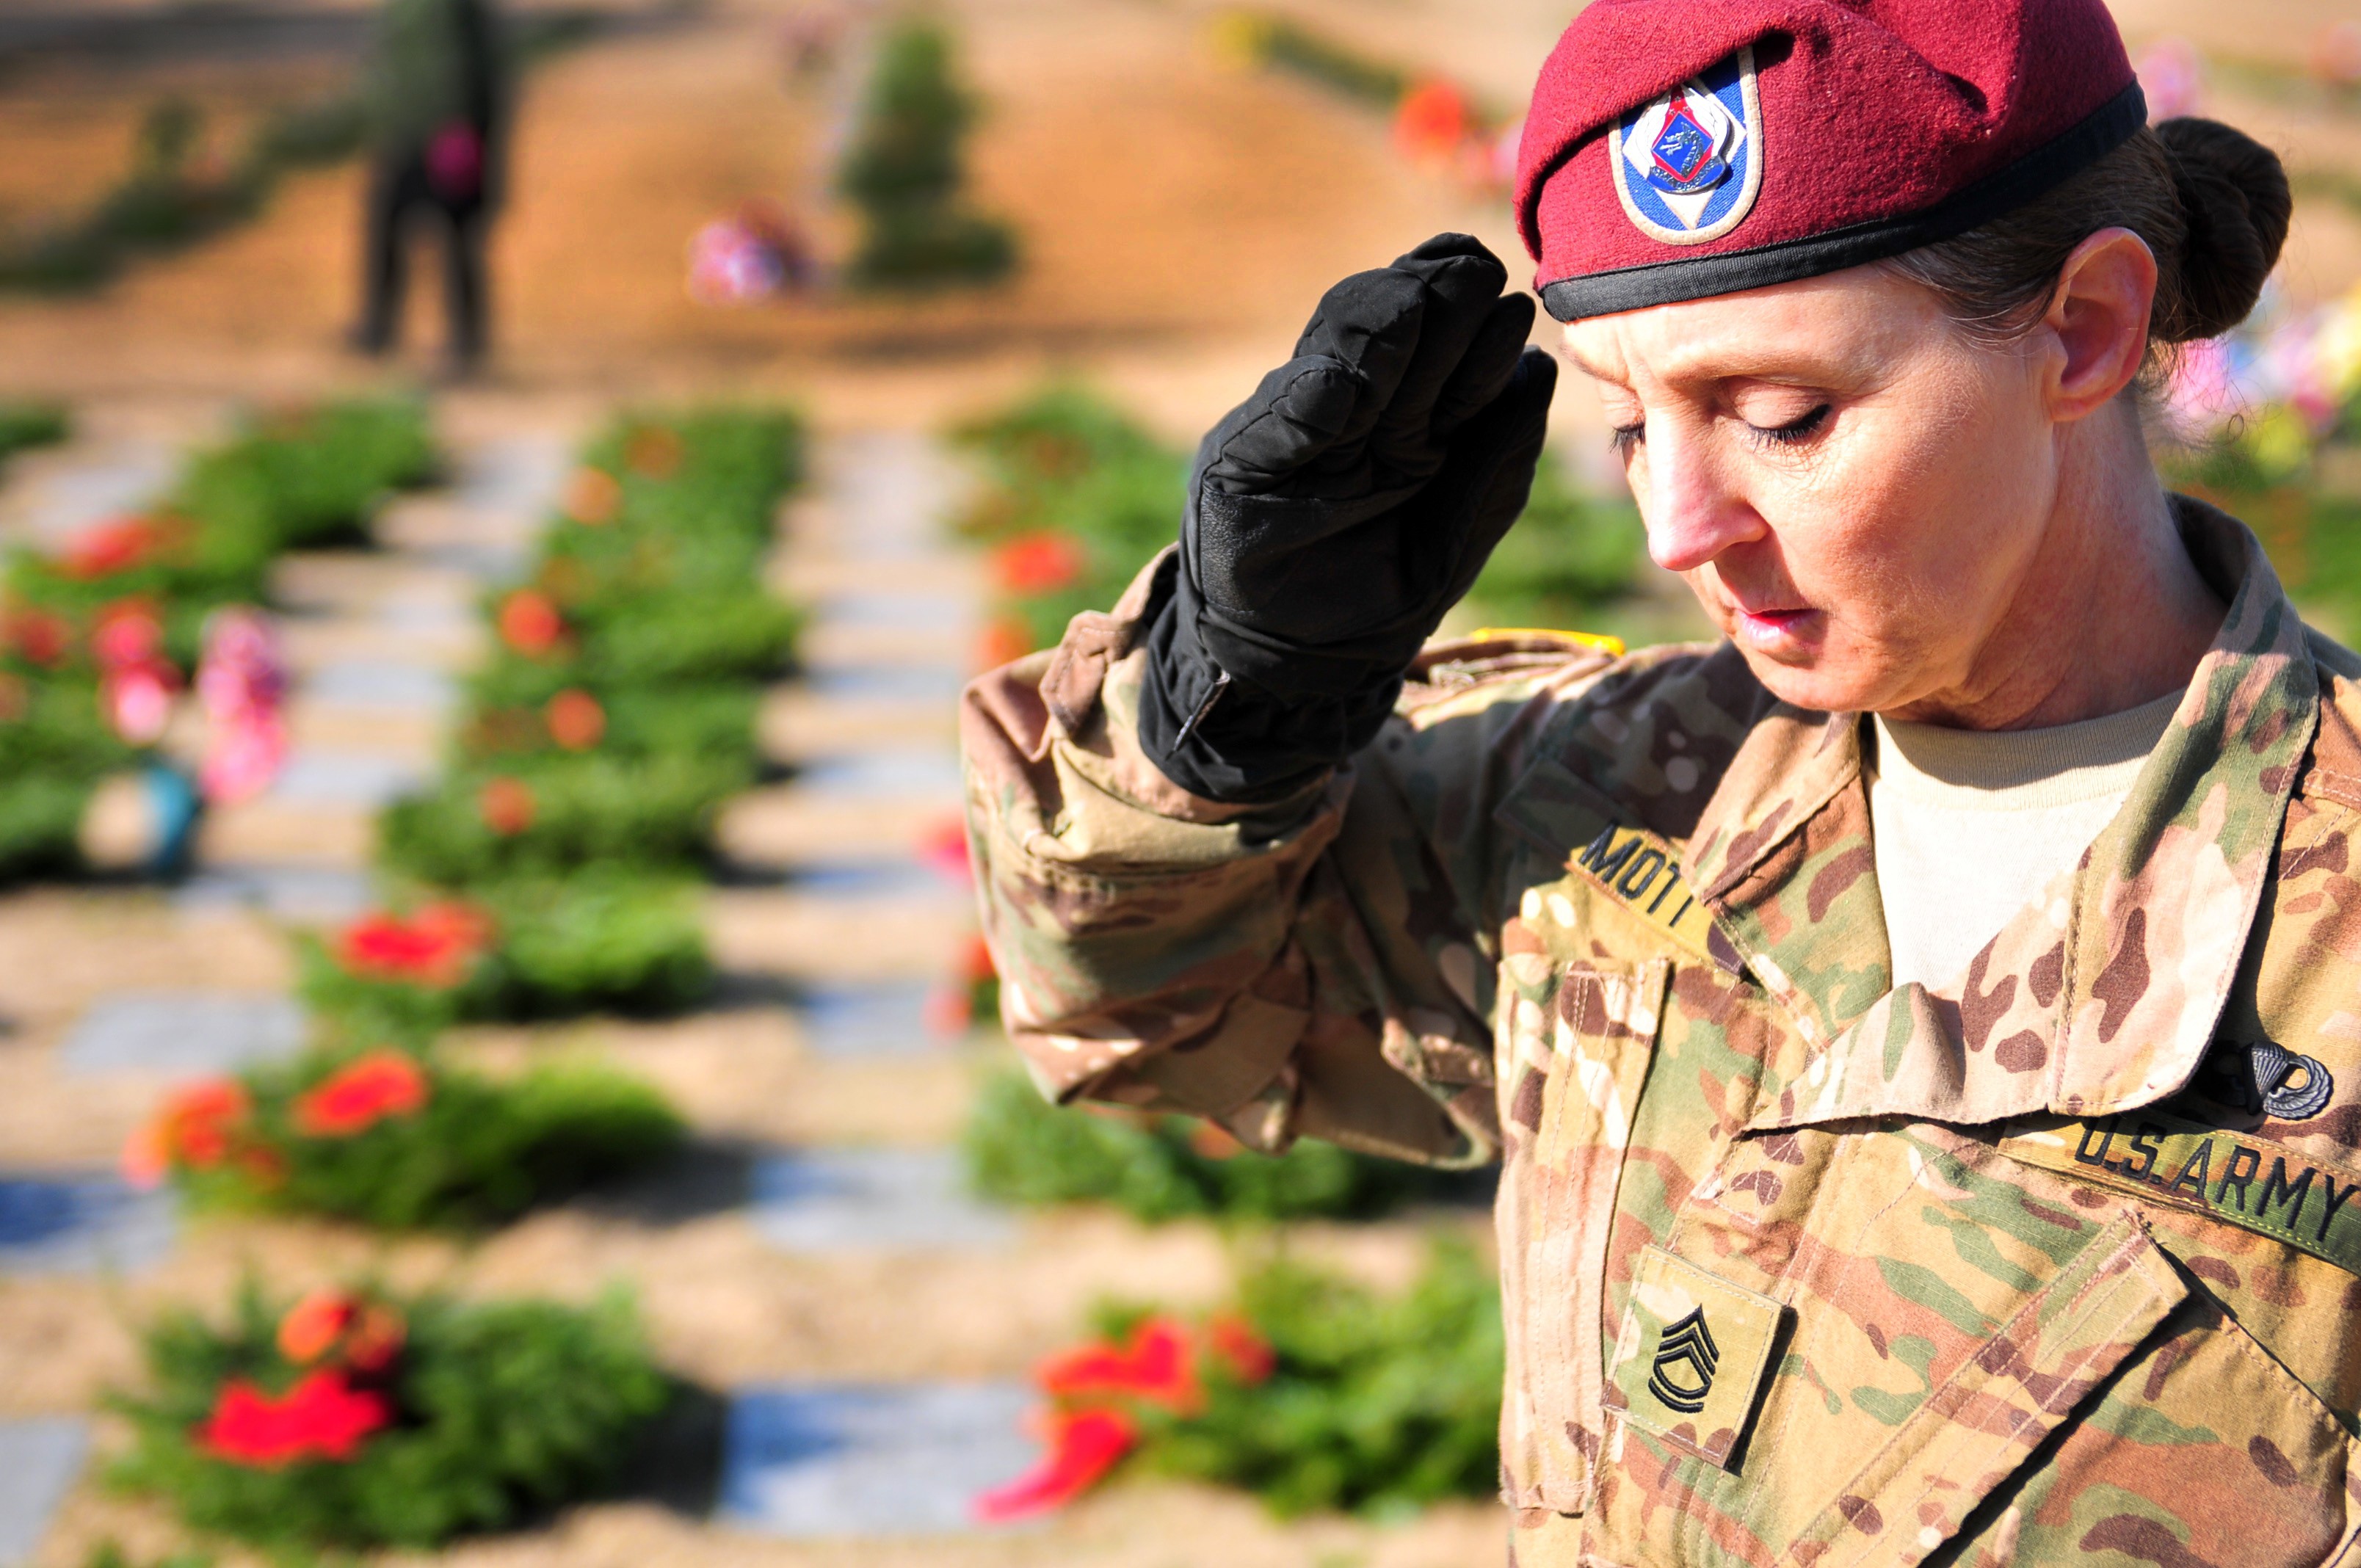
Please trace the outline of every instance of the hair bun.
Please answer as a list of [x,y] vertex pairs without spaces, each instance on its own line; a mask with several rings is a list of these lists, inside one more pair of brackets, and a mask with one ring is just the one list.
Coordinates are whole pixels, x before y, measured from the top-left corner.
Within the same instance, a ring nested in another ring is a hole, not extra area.
[[2198,117],[2178,117],[2160,122],[2154,132],[2168,152],[2187,231],[2179,258],[2179,309],[2157,323],[2156,335],[2165,341],[2182,342],[2219,335],[2243,321],[2253,309],[2284,245],[2291,216],[2291,193],[2279,156],[2244,133],[2220,122]]

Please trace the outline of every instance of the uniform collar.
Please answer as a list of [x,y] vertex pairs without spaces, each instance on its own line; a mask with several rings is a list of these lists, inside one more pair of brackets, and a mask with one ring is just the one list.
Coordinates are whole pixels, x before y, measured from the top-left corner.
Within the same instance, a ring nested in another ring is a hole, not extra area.
[[1776,707],[1748,736],[1691,836],[1685,871],[1748,968],[1795,1021],[1805,1054],[1767,1079],[1752,1127],[1772,1128],[1862,1116],[1900,1115],[1972,1125],[2041,1112],[2086,1116],[2136,1108],[2175,1093],[2198,1068],[2239,969],[2301,761],[2318,721],[2319,685],[2299,619],[2253,533],[2225,513],[2176,496],[2174,511],[2193,562],[2230,605],[2223,626],[2123,807],[2081,860],[2005,926],[1960,979],[1945,987],[1890,986],[1890,959],[1874,872],[1857,718]]

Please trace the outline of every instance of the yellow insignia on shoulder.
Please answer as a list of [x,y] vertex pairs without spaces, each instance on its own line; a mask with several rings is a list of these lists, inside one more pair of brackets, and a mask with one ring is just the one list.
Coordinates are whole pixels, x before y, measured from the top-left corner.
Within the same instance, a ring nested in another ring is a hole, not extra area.
[[1621,657],[1627,647],[1621,639],[1616,636],[1552,629],[1485,627],[1477,629],[1471,635],[1471,640],[1479,641],[1534,639],[1569,641],[1604,652],[1613,657]]
[[1641,919],[1697,953],[1713,957],[1708,942],[1712,919],[1680,877],[1677,856],[1664,840],[1640,828],[1610,825],[1569,861],[1570,867],[1581,872]]

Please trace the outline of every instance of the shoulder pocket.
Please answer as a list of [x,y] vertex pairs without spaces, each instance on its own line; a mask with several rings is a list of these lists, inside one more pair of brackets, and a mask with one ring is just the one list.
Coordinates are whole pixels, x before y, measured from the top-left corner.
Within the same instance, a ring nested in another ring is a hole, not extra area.
[[1602,1431],[1603,1287],[1609,1234],[1634,1108],[1654,1047],[1671,965],[1661,959],[1623,966],[1585,963],[1554,966],[1540,954],[1512,954],[1501,966],[1498,1082],[1506,1164],[1497,1209],[1509,1355],[1501,1438],[1507,1499],[1514,1506],[1577,1514],[1589,1505]]

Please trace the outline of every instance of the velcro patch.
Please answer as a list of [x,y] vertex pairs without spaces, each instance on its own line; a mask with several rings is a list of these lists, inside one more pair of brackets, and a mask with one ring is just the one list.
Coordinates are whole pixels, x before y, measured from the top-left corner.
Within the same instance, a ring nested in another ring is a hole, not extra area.
[[1680,877],[1677,856],[1664,841],[1642,828],[1611,825],[1568,862],[1643,921],[1695,952],[1710,957],[1711,918]]
[[1728,1469],[1753,1411],[1785,1309],[1773,1299],[1746,1290],[1652,1245],[1638,1258],[1631,1297],[1607,1372],[1603,1401],[1633,1426],[1654,1434],[1675,1448]]
[[2058,1118],[2011,1124],[1997,1146],[2001,1152],[2023,1163],[2193,1211],[2284,1243],[2361,1276],[2361,1171],[2309,1155],[2274,1140],[2217,1128],[2150,1108],[2089,1121]]

